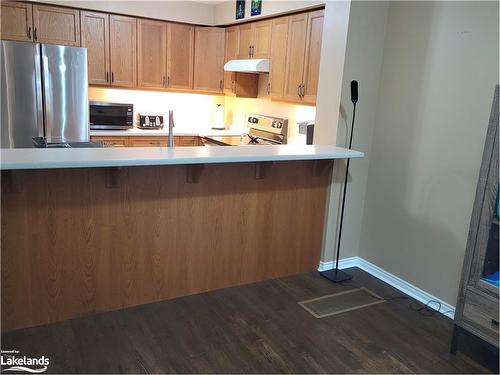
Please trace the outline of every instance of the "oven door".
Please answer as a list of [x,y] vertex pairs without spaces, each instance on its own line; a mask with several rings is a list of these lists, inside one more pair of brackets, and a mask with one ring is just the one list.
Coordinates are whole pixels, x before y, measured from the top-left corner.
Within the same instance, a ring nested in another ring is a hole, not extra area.
[[131,104],[110,103],[96,102],[89,102],[90,122],[90,129],[95,130],[123,130],[133,128],[133,105]]

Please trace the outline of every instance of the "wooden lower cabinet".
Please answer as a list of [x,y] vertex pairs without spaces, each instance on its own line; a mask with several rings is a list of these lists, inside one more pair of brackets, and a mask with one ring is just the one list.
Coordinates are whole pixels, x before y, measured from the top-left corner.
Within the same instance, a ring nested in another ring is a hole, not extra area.
[[[165,135],[159,136],[92,136],[91,141],[103,141],[106,148],[107,147],[167,147],[168,139]],[[198,136],[174,136],[174,146],[203,146],[202,138]]]
[[105,147],[125,147],[129,146],[129,137],[109,136],[104,137],[102,136],[92,136],[90,141],[103,141]]
[[129,147],[166,147],[167,145],[167,138],[162,136],[154,137],[156,136],[148,137],[140,136],[138,137],[130,137],[129,140]]
[[177,146],[200,146],[204,144],[201,141],[201,137],[195,136],[177,136],[175,137],[174,138],[174,145]]

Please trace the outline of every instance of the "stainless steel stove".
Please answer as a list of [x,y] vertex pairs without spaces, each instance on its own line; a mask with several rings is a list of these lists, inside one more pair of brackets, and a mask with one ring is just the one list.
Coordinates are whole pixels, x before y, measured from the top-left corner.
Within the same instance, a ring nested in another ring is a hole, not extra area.
[[280,118],[273,117],[254,114],[250,114],[247,119],[248,133],[238,136],[204,136],[205,145],[237,146],[246,145],[278,145],[287,143],[288,120]]

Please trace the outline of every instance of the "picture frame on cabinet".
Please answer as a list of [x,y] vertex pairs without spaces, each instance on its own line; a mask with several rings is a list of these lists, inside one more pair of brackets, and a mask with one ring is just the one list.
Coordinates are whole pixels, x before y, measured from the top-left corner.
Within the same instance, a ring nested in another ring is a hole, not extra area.
[[251,16],[253,16],[260,15],[262,10],[262,0],[252,0],[251,3]]
[[245,16],[245,0],[236,0],[236,4],[235,19],[243,19]]

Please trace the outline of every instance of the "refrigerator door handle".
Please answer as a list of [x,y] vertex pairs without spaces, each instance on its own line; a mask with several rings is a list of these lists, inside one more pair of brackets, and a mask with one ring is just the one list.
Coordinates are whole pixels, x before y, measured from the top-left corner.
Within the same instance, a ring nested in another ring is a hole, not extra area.
[[[35,59],[35,90],[36,90],[35,94],[37,105],[37,120],[36,118],[37,123],[38,135],[40,138],[45,136],[44,132],[43,109],[42,86],[43,88],[42,81],[42,73],[41,69],[40,56],[36,54]],[[38,50],[40,54],[40,46]]]
[[48,142],[51,142],[52,132],[51,116],[52,100],[49,94],[52,91],[50,85],[50,78],[48,66],[49,63],[48,58],[44,52],[42,44],[41,48],[42,52],[42,80],[43,82],[42,87],[43,113],[43,117],[45,121],[45,135]]

